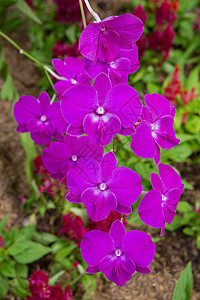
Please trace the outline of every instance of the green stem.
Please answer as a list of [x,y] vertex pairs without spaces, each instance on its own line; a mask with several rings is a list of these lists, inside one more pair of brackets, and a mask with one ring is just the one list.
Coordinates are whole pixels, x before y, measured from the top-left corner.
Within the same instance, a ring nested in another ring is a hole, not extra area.
[[19,50],[20,54],[23,54],[24,55],[31,60],[37,64],[44,69],[45,75],[47,76],[47,80],[48,79],[50,84],[54,91],[53,83],[45,67],[45,65],[38,60],[32,56],[27,52],[20,47],[20,46],[4,33],[1,30],[0,32],[0,36],[1,36],[5,39],[17,49]]
[[85,29],[87,25],[86,24],[86,20],[83,6],[82,0],[79,0],[79,3],[82,17],[83,25]]

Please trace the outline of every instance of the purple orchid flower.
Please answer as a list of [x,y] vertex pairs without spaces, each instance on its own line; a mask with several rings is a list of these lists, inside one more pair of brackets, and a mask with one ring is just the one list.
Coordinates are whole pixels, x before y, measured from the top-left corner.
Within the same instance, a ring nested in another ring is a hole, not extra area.
[[135,16],[130,14],[124,14],[120,16],[115,16],[109,17],[100,22],[96,23],[91,23],[85,28],[81,34],[79,41],[79,49],[82,55],[88,59],[94,61],[98,59],[101,61],[112,62],[122,49],[130,50],[132,48],[132,44],[138,40],[142,34],[143,30],[143,24],[141,20]]
[[79,159],[84,158],[95,158],[99,163],[102,158],[104,150],[102,146],[97,146],[93,144],[88,136],[84,136],[78,137],[66,134],[64,142],[55,142],[51,143],[49,147],[46,147],[43,151],[42,159],[43,163],[47,170],[51,173],[51,177],[55,179],[60,179],[66,176],[70,168],[76,168]]
[[91,79],[85,71],[84,68],[84,61],[81,59],[72,57],[68,57],[63,60],[57,59],[53,59],[52,62],[53,65],[56,70],[64,79],[59,81],[54,85],[54,89],[57,90],[57,95],[59,100],[60,100],[64,92],[70,88],[70,87],[81,84],[90,84],[91,80]]
[[86,71],[93,79],[99,74],[103,72],[107,74],[109,77],[111,81],[112,85],[114,85],[120,83],[125,83],[125,85],[128,81],[128,75],[137,71],[139,67],[138,55],[138,51],[135,42],[133,45],[133,49],[129,50],[123,50],[115,57],[114,61],[110,62],[105,62],[98,60],[97,59],[97,62],[90,61],[92,60],[85,59],[85,66],[84,66]]
[[63,133],[65,133],[69,125],[63,117],[60,107],[60,103],[56,102],[50,104],[50,98],[46,92],[42,92],[37,98],[30,96],[24,96],[20,97],[18,102],[15,103],[14,108],[14,116],[19,125],[16,130],[21,133],[30,132],[32,138],[34,142],[40,145],[45,145],[51,142],[53,137],[59,140],[63,140]]
[[155,244],[152,240],[150,235],[141,231],[134,230],[127,232],[126,231],[122,223],[117,219],[111,226],[109,233],[98,230],[93,230],[85,234],[80,245],[82,257],[89,265],[86,270],[87,273],[96,273],[100,271],[104,273],[108,279],[112,281],[119,286],[123,286],[127,281],[131,279],[133,273],[136,271],[140,273],[150,273],[151,271],[149,267],[154,257],[155,251]]
[[134,128],[133,124],[137,121],[140,115],[142,104],[140,100],[137,91],[130,86],[123,84],[119,84],[112,87],[109,77],[106,74],[102,73],[96,77],[94,81],[93,86],[85,85],[73,87],[64,94],[61,101],[61,107],[64,117],[72,128],[82,128],[84,132],[90,137],[92,142],[97,145],[106,145],[110,143],[114,135],[118,133],[120,134],[129,135],[134,132]]
[[99,221],[105,219],[111,211],[115,210],[120,213],[128,214],[132,212],[131,206],[139,197],[142,191],[141,178],[135,171],[125,167],[117,167],[117,160],[113,152],[110,152],[104,155],[100,163],[93,159],[80,159],[77,163],[77,169],[70,169],[67,176],[67,183],[70,193],[65,198],[71,202],[78,202],[72,198],[78,195],[81,203],[81,201],[85,204],[88,216],[94,221]]
[[170,149],[176,145],[180,144],[180,140],[175,137],[175,132],[173,126],[174,119],[176,112],[175,108],[170,103],[165,97],[158,94],[148,94],[143,98],[146,106],[143,106],[141,116],[140,115],[141,120],[140,124],[137,126],[136,131],[133,135],[131,143],[131,147],[134,153],[139,156],[145,158],[154,158],[155,163],[158,164],[160,160],[160,147],[163,149]]
[[153,189],[146,194],[141,201],[138,209],[138,213],[142,221],[146,224],[153,227],[157,228],[161,228],[161,235],[164,235],[165,222],[169,224],[172,222],[176,213],[176,208],[180,198],[181,194],[184,189],[184,185],[183,185],[180,177],[177,173],[171,166],[160,163],[158,166],[160,177],[155,173],[151,173],[151,181]]

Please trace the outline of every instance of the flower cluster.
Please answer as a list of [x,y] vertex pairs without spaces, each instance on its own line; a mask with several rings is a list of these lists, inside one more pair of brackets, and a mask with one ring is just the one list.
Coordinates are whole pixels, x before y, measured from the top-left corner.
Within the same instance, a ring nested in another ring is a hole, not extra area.
[[2,236],[0,234],[0,247],[4,246],[4,241]]
[[74,57],[79,57],[80,55],[80,53],[78,49],[78,44],[77,42],[71,46],[68,44],[63,44],[61,40],[58,40],[54,46],[53,45],[52,51],[54,55],[54,57],[59,58],[63,58],[67,56]]
[[[83,237],[80,247],[84,259],[89,265],[86,272],[93,273],[101,271],[119,286],[123,286],[131,277],[134,272],[150,273],[149,266],[154,257],[155,245],[148,234],[138,231],[127,232],[119,218],[132,212],[132,206],[139,198],[143,189],[140,176],[133,170],[125,167],[118,167],[117,160],[113,150],[104,154],[104,146],[109,145],[116,134],[127,136],[132,136],[131,147],[136,155],[146,158],[153,158],[159,169],[160,177],[153,173],[151,176],[153,188],[142,200],[139,210],[139,214],[142,220],[151,226],[162,228],[163,234],[165,222],[170,223],[174,216],[177,204],[183,189],[180,177],[168,166],[160,164],[160,149],[170,149],[181,142],[176,138],[173,124],[176,110],[165,97],[158,94],[145,95],[143,105],[136,90],[127,84],[129,74],[135,72],[139,66],[137,48],[135,44],[141,36],[143,31],[143,22],[134,15],[126,14],[119,16],[113,16],[102,20],[94,13],[97,22],[89,24],[81,34],[79,42],[79,50],[84,57],[84,61],[78,58],[69,57],[64,60],[54,59],[53,64],[60,76],[56,75],[59,80],[55,85],[57,92],[58,102],[51,101],[45,92],[39,95],[38,99],[30,96],[21,97],[14,107],[14,116],[19,124],[17,128],[18,132],[25,132],[29,131],[33,140],[40,145],[46,145],[43,151],[42,161],[52,178],[60,180],[66,178],[67,185],[69,192],[65,198],[69,201],[77,204],[82,202],[85,206],[90,221],[88,228],[84,228],[83,222],[80,217],[72,217],[71,213],[64,216],[62,232],[70,239],[79,240]],[[106,231],[95,230],[106,227]],[[89,84],[94,79],[92,86]]]
[[72,300],[72,293],[70,289],[70,286],[67,286],[63,292],[61,285],[59,284],[54,287],[54,286],[47,285],[49,280],[46,274],[42,271],[34,271],[29,280],[29,288],[31,295],[32,296],[27,296],[27,300],[39,300],[43,299],[50,300],[58,300],[56,299],[63,300]]
[[191,91],[189,91],[185,88],[183,86],[180,80],[180,75],[179,66],[177,65],[172,75],[171,80],[167,86],[165,88],[165,92],[164,90],[165,95],[171,103],[172,105],[176,105],[177,104],[176,101],[177,96],[181,96],[180,97],[184,105],[186,105],[190,102],[194,100],[197,96],[195,87],[193,87]]
[[[70,23],[77,22],[81,22],[82,18],[81,19],[81,14],[78,0],[70,0],[72,1],[64,0],[54,0],[54,1],[57,6],[57,12],[56,19],[61,23],[66,23],[66,22]],[[86,9],[85,9],[85,13],[87,12]],[[83,7],[85,8],[85,6]]]
[[[178,1],[176,0],[168,1],[170,0],[164,0],[161,4],[158,2],[155,3],[153,12],[155,15],[155,29],[151,30],[149,35],[149,33],[145,34],[145,37],[141,37],[138,41],[137,44],[139,48],[139,53],[141,57],[144,53],[147,47],[156,51],[163,53],[164,58],[168,58],[170,50],[172,46],[175,34],[173,27],[173,23],[176,21],[177,17],[176,13],[178,9]],[[140,3],[133,12],[133,14],[140,18],[143,22],[145,24],[148,17],[147,13],[152,13],[152,6],[147,7],[146,11]]]

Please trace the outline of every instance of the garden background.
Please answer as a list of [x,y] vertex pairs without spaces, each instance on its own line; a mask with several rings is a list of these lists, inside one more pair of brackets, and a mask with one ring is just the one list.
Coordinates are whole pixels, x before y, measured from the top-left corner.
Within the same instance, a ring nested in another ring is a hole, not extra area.
[[[135,211],[127,220],[127,229],[142,230],[150,234],[156,243],[156,255],[151,265],[152,273],[147,275],[136,273],[126,285],[120,288],[110,282],[102,275],[85,275],[86,265],[81,257],[78,246],[82,234],[87,227],[93,228],[97,225],[88,220],[83,209],[66,202],[64,195],[67,190],[65,182],[52,180],[40,161],[42,147],[35,147],[28,134],[19,135],[16,131],[16,123],[12,114],[13,103],[22,95],[31,95],[36,97],[41,91],[46,90],[53,96],[53,91],[43,69],[25,56],[3,38],[1,38],[0,59],[0,209],[0,248],[0,299],[24,299],[30,293],[28,279],[35,270],[43,270],[48,276],[50,285],[62,284],[63,289],[69,285],[74,299],[132,299],[136,296],[138,300],[147,299],[200,299],[200,159],[200,34],[200,4],[199,0],[163,1],[94,0],[90,1],[93,8],[102,18],[127,12],[136,14],[144,23],[144,34],[138,42],[140,57],[140,69],[135,73],[130,75],[129,82],[139,92],[142,99],[145,93],[160,93],[166,96],[177,109],[174,128],[182,143],[169,151],[165,150],[161,152],[161,162],[170,163],[180,174],[186,188],[179,203],[174,221],[168,226],[164,236],[160,237],[159,229],[151,228],[141,222],[137,213],[138,204],[134,205]],[[5,33],[21,47],[44,64],[51,66],[51,60],[56,57],[79,56],[77,42],[83,28],[78,0],[70,1],[66,0],[44,1],[0,0],[0,30]],[[151,188],[149,181],[150,174],[156,170],[153,161],[134,156],[127,142],[127,137],[118,136],[115,141],[115,150],[120,166],[132,167],[140,175],[147,190]],[[116,216],[111,216],[107,222],[99,225],[103,228],[109,225]],[[184,272],[175,290],[175,286],[184,268]],[[88,23],[94,20],[87,12]],[[168,6],[160,8],[165,1]],[[71,299],[71,291],[66,299]]]

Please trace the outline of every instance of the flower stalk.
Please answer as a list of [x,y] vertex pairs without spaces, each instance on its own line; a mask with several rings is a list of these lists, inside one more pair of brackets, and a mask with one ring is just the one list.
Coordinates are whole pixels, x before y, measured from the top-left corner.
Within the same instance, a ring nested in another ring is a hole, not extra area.
[[[86,4],[87,8],[91,14],[92,14],[95,19],[97,23],[100,22],[101,22],[101,20],[98,14],[94,11],[90,5],[89,1],[88,0],[84,0],[85,4]],[[78,1],[80,2],[81,0]]]

